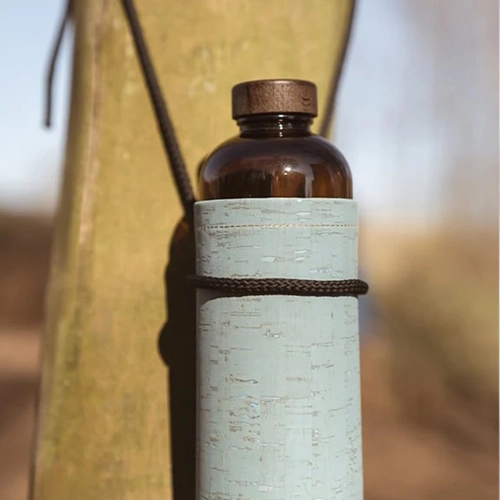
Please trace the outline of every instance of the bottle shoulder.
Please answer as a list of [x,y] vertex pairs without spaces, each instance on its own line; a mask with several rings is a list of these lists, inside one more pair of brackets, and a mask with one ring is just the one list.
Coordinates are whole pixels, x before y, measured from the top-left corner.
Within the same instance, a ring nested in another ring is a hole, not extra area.
[[351,197],[351,173],[346,160],[339,150],[330,141],[313,134],[307,136],[291,137],[270,137],[254,139],[237,136],[224,142],[205,158],[200,166],[199,177],[200,193],[203,199],[222,197],[236,197],[259,196],[295,196],[304,197],[315,196],[338,197]]
[[328,140],[320,136],[312,135],[302,137],[253,139],[236,136],[225,141],[204,159],[200,165],[200,169],[209,170],[213,172],[236,165],[255,165],[261,162],[268,166],[270,162],[277,166],[280,162],[288,165],[292,159],[294,164],[311,165],[322,165],[326,168],[330,167],[350,172],[348,163],[338,148]]

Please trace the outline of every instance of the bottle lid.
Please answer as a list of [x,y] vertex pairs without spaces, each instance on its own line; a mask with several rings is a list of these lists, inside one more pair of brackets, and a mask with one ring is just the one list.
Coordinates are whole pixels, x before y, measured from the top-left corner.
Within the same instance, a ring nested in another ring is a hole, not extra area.
[[284,114],[291,113],[302,113],[317,117],[317,89],[314,83],[302,80],[282,79],[275,79],[271,80],[259,80],[240,83],[232,88],[232,115],[234,119],[255,114],[278,113]]

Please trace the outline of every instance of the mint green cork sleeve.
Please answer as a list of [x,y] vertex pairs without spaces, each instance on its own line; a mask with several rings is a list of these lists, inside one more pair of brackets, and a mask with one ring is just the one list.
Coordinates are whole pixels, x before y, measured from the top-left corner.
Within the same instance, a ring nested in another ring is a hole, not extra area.
[[[363,499],[359,359],[358,302],[355,297],[231,296],[218,291],[199,289],[197,293],[198,405],[197,500],[359,500]],[[229,278],[286,278],[320,280],[357,279],[358,212],[353,200],[314,198],[268,198],[203,201],[195,204],[196,269],[198,275]]]

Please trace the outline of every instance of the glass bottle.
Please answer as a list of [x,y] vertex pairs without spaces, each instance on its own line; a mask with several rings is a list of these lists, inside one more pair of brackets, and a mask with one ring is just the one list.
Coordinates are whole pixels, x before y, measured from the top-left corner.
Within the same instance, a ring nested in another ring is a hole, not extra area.
[[240,129],[239,135],[221,144],[201,162],[198,179],[200,200],[259,197],[301,197],[352,198],[352,179],[348,164],[338,149],[327,140],[311,132],[311,124],[317,113],[317,92],[315,84],[301,80],[260,80],[237,84],[232,91],[232,114]]

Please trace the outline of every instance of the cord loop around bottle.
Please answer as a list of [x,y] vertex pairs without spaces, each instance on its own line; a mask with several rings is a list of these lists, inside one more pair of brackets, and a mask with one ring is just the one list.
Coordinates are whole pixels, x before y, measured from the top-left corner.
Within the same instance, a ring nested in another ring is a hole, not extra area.
[[187,282],[197,288],[218,291],[239,296],[274,295],[306,296],[325,297],[356,297],[368,293],[368,284],[359,279],[337,280],[330,281],[326,280],[285,279],[273,278],[223,278],[203,276],[189,276]]

